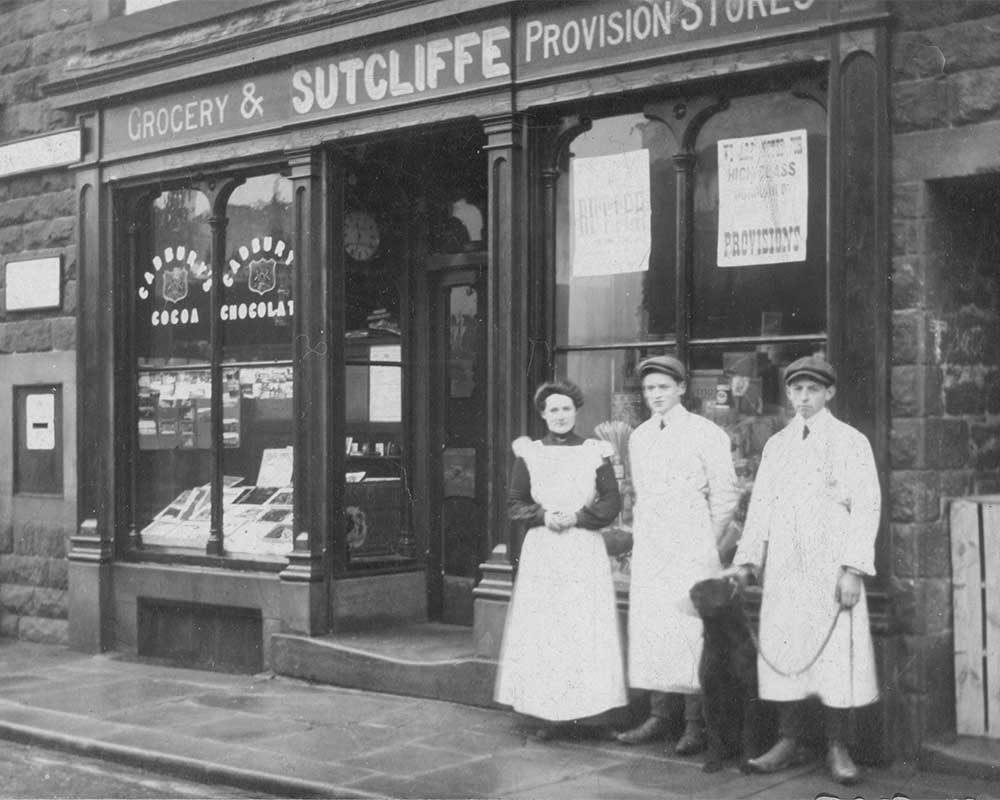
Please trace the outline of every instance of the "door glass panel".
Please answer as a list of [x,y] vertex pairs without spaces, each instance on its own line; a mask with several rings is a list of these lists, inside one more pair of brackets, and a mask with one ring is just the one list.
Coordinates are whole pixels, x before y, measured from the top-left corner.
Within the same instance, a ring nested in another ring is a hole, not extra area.
[[557,187],[556,292],[557,344],[564,345],[639,341],[663,338],[675,330],[675,171],[671,157],[677,148],[667,126],[637,114],[594,120],[592,129],[572,141],[570,155]]
[[[692,289],[691,333],[695,338],[823,333],[826,326],[826,114],[815,101],[779,94],[735,98],[726,110],[710,119],[697,137],[694,204],[694,261]],[[725,196],[720,199],[719,158],[721,141],[725,174],[722,188]],[[720,242],[720,213],[724,217]]]
[[448,276],[438,291],[441,335],[437,338],[443,350],[440,356],[444,369],[440,372],[442,385],[435,390],[440,404],[440,508],[438,512],[442,579],[441,618],[445,623],[471,625],[473,615],[473,589],[479,566],[484,561],[485,493],[482,477],[484,466],[486,393],[483,358],[485,350],[485,312],[479,274],[467,273]]
[[403,346],[401,333],[398,267],[399,231],[386,224],[376,203],[352,202],[344,217],[345,267],[346,360],[345,371],[345,482],[344,499],[347,558],[350,569],[407,560],[410,555],[401,547],[406,529],[403,457]]
[[447,308],[448,334],[446,338],[447,392],[447,412],[445,416],[445,447],[442,466],[444,506],[442,524],[444,569],[446,575],[474,578],[483,556],[479,551],[480,510],[477,503],[478,442],[482,427],[482,413],[479,358],[483,321],[479,313],[479,294],[473,285],[457,285],[447,289]]
[[404,508],[401,429],[402,417],[402,383],[403,375],[399,337],[390,338],[376,333],[370,337],[351,339],[347,345],[348,362],[345,368],[346,450],[345,521],[349,565],[354,567],[398,558],[401,533],[405,527],[403,515]]

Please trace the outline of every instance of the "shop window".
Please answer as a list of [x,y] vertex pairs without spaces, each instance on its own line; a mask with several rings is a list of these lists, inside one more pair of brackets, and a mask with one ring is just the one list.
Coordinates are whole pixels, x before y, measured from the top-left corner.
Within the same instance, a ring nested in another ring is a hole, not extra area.
[[[213,440],[221,426],[222,458],[222,539],[225,553],[245,557],[281,556],[292,549],[292,318],[295,306],[291,294],[295,255],[292,248],[291,185],[285,177],[269,175],[249,178],[231,194],[226,209],[226,254],[218,277],[213,268],[209,199],[195,190],[181,189],[164,192],[152,202],[144,239],[149,247],[137,247],[136,314],[133,327],[137,362],[137,452],[135,478],[135,525],[144,548],[176,548],[206,551],[212,515]],[[221,360],[213,366],[211,334],[212,284],[218,279],[221,297],[219,315]],[[219,370],[222,391],[221,418],[212,419],[212,369]]]
[[[569,145],[567,158],[562,158],[556,196],[555,372],[580,384],[587,400],[578,417],[578,432],[610,440],[618,449],[625,506],[619,525],[631,525],[631,495],[626,444],[632,429],[648,417],[634,371],[642,357],[663,353],[683,353],[690,371],[685,405],[721,425],[730,435],[735,466],[748,498],[764,442],[788,420],[781,373],[793,358],[825,350],[827,324],[826,275],[826,114],[820,104],[779,90],[719,102],[700,126],[686,151],[677,140],[676,130],[659,119],[639,113],[597,119]],[[615,560],[616,577],[627,584],[628,554]]]

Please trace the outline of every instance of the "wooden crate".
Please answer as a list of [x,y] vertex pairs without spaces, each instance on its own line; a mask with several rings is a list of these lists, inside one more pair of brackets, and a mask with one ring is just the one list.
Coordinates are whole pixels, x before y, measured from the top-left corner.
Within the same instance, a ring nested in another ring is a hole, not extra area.
[[951,541],[956,712],[958,734],[1000,738],[1000,495],[965,497],[952,502],[950,519]]

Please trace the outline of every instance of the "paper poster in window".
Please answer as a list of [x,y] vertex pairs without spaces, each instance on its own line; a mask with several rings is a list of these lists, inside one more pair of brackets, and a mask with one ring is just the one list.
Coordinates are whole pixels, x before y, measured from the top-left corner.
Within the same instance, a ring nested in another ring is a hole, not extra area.
[[804,261],[806,257],[808,206],[808,178],[807,131],[803,129],[735,139],[718,141],[718,181],[719,187],[717,261],[719,268]]
[[[369,369],[369,422],[401,422],[402,391],[401,387],[402,373],[400,366],[377,366],[371,365]],[[401,362],[401,349],[399,345],[389,345],[387,346],[372,346],[370,352],[370,361],[375,362]]]
[[[291,485],[293,477],[293,468],[294,450],[292,446],[281,448],[264,448],[262,455],[256,485],[260,487],[283,487]],[[263,500],[257,500],[254,502],[263,502]]]
[[612,275],[648,271],[651,237],[649,164],[649,150],[642,149],[612,155],[576,158],[571,162],[572,276],[577,277]]

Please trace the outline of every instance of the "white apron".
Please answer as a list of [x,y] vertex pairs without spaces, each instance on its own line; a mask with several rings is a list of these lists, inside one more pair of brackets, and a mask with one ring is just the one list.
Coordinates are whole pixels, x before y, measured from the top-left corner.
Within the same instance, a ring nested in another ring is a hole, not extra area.
[[[760,626],[759,693],[764,700],[791,701],[817,695],[825,706],[840,708],[867,705],[879,697],[865,590],[854,608],[841,611],[834,594],[843,563],[872,573],[871,557],[879,513],[878,479],[868,443],[857,431],[829,416],[824,425],[812,425],[809,439],[801,439],[802,424],[792,424],[768,443],[756,483],[746,528],[746,556],[738,551],[735,563],[760,563],[750,552],[765,553],[754,540],[767,539]],[[834,625],[832,636],[813,666],[798,674],[814,658]]]
[[718,575],[721,568],[716,547],[716,534],[708,497],[712,485],[723,501],[722,517],[731,517],[737,498],[728,438],[717,426],[678,407],[666,429],[661,430],[655,417],[639,426],[630,437],[629,449],[636,500],[634,510],[629,612],[628,674],[630,686],[666,692],[692,693],[700,691],[698,672],[702,646],[702,623],[690,601],[689,590],[696,581]]
[[[568,721],[592,716],[627,703],[621,641],[612,576],[602,536],[598,532],[575,527],[558,533],[541,526],[528,530],[521,551],[519,568],[508,613],[499,662],[495,698],[498,703],[512,706],[517,712],[552,721]],[[546,446],[536,440],[519,453],[530,470],[532,498],[547,510],[576,511],[594,499],[596,471],[604,461],[598,443],[590,440],[579,446]]]

